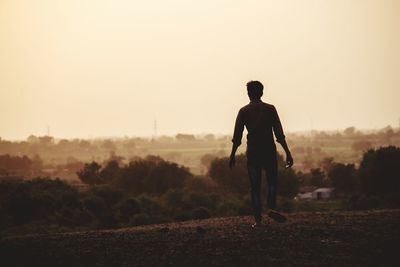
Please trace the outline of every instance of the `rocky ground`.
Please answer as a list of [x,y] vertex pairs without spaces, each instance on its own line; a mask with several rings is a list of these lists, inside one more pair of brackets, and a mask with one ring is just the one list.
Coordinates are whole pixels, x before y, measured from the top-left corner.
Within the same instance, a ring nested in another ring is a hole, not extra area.
[[32,235],[0,239],[0,266],[172,266],[400,266],[400,210],[376,210],[372,211],[317,213],[299,213],[289,215],[286,223],[280,224],[265,218],[265,226],[258,229],[251,229],[252,217],[231,217],[136,227],[112,230],[81,232],[47,235]]

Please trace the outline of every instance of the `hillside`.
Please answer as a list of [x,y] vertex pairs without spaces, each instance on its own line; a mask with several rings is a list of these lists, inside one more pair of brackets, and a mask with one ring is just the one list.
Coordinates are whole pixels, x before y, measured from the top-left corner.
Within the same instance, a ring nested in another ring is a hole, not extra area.
[[250,226],[252,217],[231,217],[136,227],[113,230],[68,233],[49,235],[34,235],[6,238],[0,241],[0,258],[3,266],[399,266],[398,254],[400,245],[400,210],[316,213],[299,213],[290,215],[286,223],[278,224],[265,218],[265,226],[254,230]]

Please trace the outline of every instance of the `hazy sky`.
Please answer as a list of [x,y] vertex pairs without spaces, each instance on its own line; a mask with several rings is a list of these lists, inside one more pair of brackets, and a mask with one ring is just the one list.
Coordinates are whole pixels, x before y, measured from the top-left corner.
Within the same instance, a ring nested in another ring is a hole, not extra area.
[[360,128],[383,127],[387,125],[398,126],[400,115],[400,0],[328,0],[230,1],[208,0],[195,1],[183,0],[136,1],[128,0],[0,0],[0,136],[4,139],[25,139],[29,134],[44,135],[49,124],[51,134],[57,137],[139,136],[153,134],[153,122],[158,121],[158,134],[193,133],[231,133],[238,109],[248,102],[245,85],[248,80],[261,80],[266,88],[263,100],[275,104],[287,131],[318,129],[337,129],[353,126]]

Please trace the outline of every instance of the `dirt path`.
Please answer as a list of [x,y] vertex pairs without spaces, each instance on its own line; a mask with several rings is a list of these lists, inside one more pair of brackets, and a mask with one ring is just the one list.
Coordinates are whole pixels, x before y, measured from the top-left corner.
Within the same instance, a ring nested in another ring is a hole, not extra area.
[[222,218],[120,229],[116,230],[83,232],[51,235],[35,235],[7,238],[0,241],[0,261],[2,266],[173,266],[400,266],[400,210],[385,210],[381,211],[321,213],[300,213],[290,215],[287,223],[279,224],[266,220],[266,226],[260,229],[253,229],[249,226],[253,220],[249,217],[236,217]]

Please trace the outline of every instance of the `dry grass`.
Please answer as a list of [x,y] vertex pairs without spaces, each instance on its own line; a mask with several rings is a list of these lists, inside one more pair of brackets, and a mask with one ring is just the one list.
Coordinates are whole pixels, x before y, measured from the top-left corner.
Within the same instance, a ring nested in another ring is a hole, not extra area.
[[216,218],[206,220],[143,226],[113,230],[82,232],[48,235],[34,235],[6,238],[0,241],[0,255],[3,266],[399,266],[399,261],[396,254],[400,246],[400,210],[377,210],[373,211],[316,213],[299,213],[290,215],[287,223],[279,224],[265,218],[265,226],[258,229],[251,229],[252,217],[238,217]]

